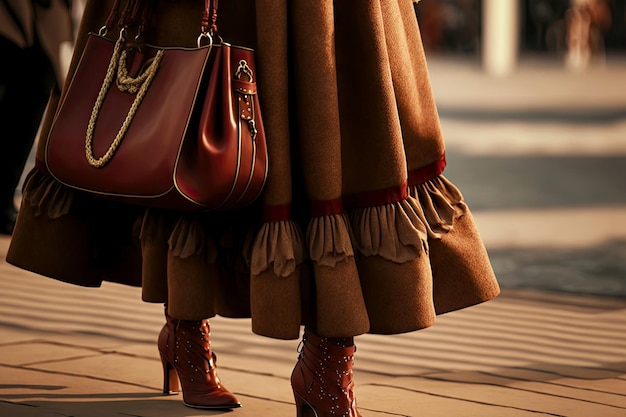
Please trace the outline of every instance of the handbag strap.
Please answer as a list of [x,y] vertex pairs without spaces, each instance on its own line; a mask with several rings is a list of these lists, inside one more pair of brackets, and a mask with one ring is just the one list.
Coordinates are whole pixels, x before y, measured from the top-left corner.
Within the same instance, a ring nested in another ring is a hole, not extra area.
[[207,33],[212,36],[218,34],[217,22],[218,0],[205,0],[205,9],[203,14],[202,19],[201,27],[202,33]]
[[[108,149],[102,157],[96,158],[93,152],[93,137],[97,120],[106,95],[116,74],[127,75],[125,69],[119,66],[125,62],[125,51],[121,51],[126,27],[137,27],[137,37],[141,34],[147,20],[154,0],[128,0],[127,4],[118,21],[120,29],[120,37],[115,45],[105,78],[93,108],[86,132],[85,147],[85,153],[88,163],[95,168],[102,168],[112,159],[123,139],[157,71],[164,52],[163,50],[159,50],[150,65],[141,76],[136,79],[142,81],[137,88],[135,99],[119,131]],[[198,40],[199,44],[201,37],[207,37],[212,45],[214,36],[218,36],[217,31],[217,6],[218,0],[205,0],[205,8],[202,18],[201,34]],[[111,29],[119,13],[119,0],[115,0],[107,21],[107,25],[100,31]],[[250,120],[246,119],[256,135],[256,129],[254,129],[254,118]]]
[[[100,33],[104,34],[113,28],[116,24],[120,28],[137,27],[137,36],[145,32],[146,27],[146,23],[154,5],[154,0],[129,0],[120,15],[120,0],[114,0],[113,4],[104,26],[100,29]],[[208,34],[212,36],[218,34],[217,20],[218,0],[205,0],[205,5],[201,20],[201,33]]]
[[100,33],[105,33],[112,29],[115,24],[119,14],[119,8],[120,4],[119,0],[115,0],[110,11],[104,26],[100,29]]
[[120,14],[120,0],[115,0],[112,6],[104,25],[99,29],[99,35],[104,36],[117,25],[124,37],[128,29],[136,28],[136,34],[135,39],[137,40],[144,31],[148,13],[147,9],[151,9],[152,1],[149,0],[148,5],[150,7],[142,7],[142,0],[128,0],[128,1],[124,9]]

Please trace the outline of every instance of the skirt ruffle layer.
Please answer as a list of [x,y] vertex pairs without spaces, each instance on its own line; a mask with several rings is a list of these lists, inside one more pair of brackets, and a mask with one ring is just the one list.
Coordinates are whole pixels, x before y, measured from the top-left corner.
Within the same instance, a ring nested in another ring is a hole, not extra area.
[[[312,217],[305,226],[293,220],[240,223],[228,222],[228,214],[212,216],[191,215],[123,206],[71,190],[37,171],[32,172],[25,186],[19,232],[14,238],[7,259],[12,263],[26,266],[35,272],[79,285],[98,286],[104,280],[142,286],[143,300],[168,304],[171,315],[185,319],[197,319],[220,315],[231,317],[251,317],[253,331],[262,335],[285,339],[297,338],[302,324],[314,326],[322,335],[342,337],[366,333],[402,333],[430,326],[438,314],[466,307],[495,297],[499,290],[487,259],[486,252],[461,193],[451,182],[441,175],[408,189],[408,195],[404,200],[375,207],[348,209],[341,213]],[[47,254],[60,262],[41,264],[21,260],[19,248],[24,245],[39,246],[49,252],[57,249],[59,254]],[[106,217],[109,224],[100,227],[101,235],[94,239],[91,216]],[[76,232],[70,240],[58,229],[71,226]],[[107,268],[101,267],[112,259],[120,259]]]

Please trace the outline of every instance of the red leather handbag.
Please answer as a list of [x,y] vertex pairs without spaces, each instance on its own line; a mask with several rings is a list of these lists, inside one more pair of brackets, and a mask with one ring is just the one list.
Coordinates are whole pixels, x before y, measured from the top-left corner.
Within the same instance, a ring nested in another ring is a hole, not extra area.
[[[248,48],[233,46],[223,41],[216,30],[217,0],[206,0],[197,48],[141,46],[127,40],[126,24],[119,23],[120,35],[115,43],[104,36],[118,16],[117,0],[101,34],[90,33],[75,74],[70,81],[67,92],[59,104],[46,144],[45,163],[52,176],[67,186],[120,201],[147,206],[188,211],[226,210],[251,204],[260,194],[267,178],[268,162],[266,144],[255,80],[254,50]],[[145,20],[148,0],[129,0],[122,16],[130,16],[129,21]]]

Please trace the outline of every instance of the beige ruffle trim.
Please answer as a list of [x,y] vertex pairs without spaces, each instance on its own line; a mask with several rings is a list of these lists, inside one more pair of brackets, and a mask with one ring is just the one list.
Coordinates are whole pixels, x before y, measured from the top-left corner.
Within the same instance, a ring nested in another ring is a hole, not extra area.
[[356,209],[351,214],[351,220],[356,246],[359,252],[367,256],[379,256],[397,263],[403,263],[416,258],[423,252],[427,252],[427,231],[420,208],[412,199],[407,199],[397,203],[374,207]]
[[425,221],[427,228],[428,236],[436,239],[440,239],[442,235],[450,231],[453,227],[455,219],[460,218],[466,212],[467,207],[463,201],[463,197],[458,188],[443,176],[439,176],[424,183],[409,188],[409,200],[416,202],[415,206],[421,210],[421,216]]
[[308,250],[310,259],[315,262],[320,266],[325,266],[333,268],[340,262],[344,261],[346,258],[355,256],[352,244],[352,236],[347,216],[344,214],[331,215],[312,218],[309,223],[307,231]]
[[31,206],[34,210],[36,217],[45,214],[50,218],[55,219],[60,217],[69,213],[75,196],[74,191],[60,183],[51,177],[36,171],[31,174],[24,187],[23,201]]
[[[302,234],[296,223],[292,221],[282,221],[278,222],[265,223],[258,234],[253,246],[251,266],[252,275],[257,275],[272,267],[276,276],[287,277],[291,275],[299,264],[303,262],[306,257]],[[314,217],[309,223],[306,236],[308,257],[319,265],[333,268],[340,262],[354,255],[352,244],[352,237],[349,224],[345,214]]]
[[144,242],[151,242],[166,241],[171,231],[171,216],[168,216],[161,212],[151,209],[146,209],[138,221],[139,225],[135,224],[134,228],[139,228],[139,238]]
[[251,271],[252,275],[258,275],[272,267],[274,272],[277,276],[283,277],[287,277],[291,275],[299,264],[303,262],[305,258],[302,234],[297,224],[292,221],[280,221],[263,224],[254,241],[251,252]]
[[456,219],[463,215],[465,207],[461,193],[454,185],[441,175],[422,184],[410,187],[408,199],[396,203],[374,207],[355,209],[350,216],[356,249],[366,256],[380,256],[392,262],[403,263],[414,259],[422,254],[428,252],[428,238],[440,239],[442,235],[451,230]]
[[175,256],[182,258],[186,258],[199,255],[208,256],[209,262],[214,262],[217,256],[217,251],[213,242],[206,235],[203,224],[195,218],[187,216],[175,216],[167,212],[163,212],[159,210],[147,209],[144,214],[141,224],[140,238],[142,242],[167,242],[170,252]]
[[[397,203],[375,207],[355,209],[350,214],[350,219],[344,214],[317,217],[310,220],[307,231],[307,247],[308,257],[319,265],[333,268],[340,262],[354,255],[354,248],[366,256],[380,256],[393,262],[404,263],[428,252],[428,237],[437,239],[452,229],[455,220],[465,213],[466,208],[460,191],[442,175],[422,184],[409,188],[409,198]],[[242,249],[244,260],[253,275],[258,275],[271,268],[277,276],[286,277],[291,275],[306,258],[302,232],[294,221],[264,223],[254,239],[252,234],[248,235]],[[207,256],[210,263],[216,262],[218,249],[216,243],[207,235],[204,224],[192,216],[182,216],[175,221],[169,216],[156,211],[147,210],[143,218],[141,228],[141,240],[155,239],[167,241],[173,256],[184,258],[198,255]]]
[[210,263],[214,263],[217,257],[217,247],[213,241],[206,233],[203,223],[191,216],[181,216],[175,224],[168,241],[170,251],[174,256],[182,258],[188,258],[192,256],[205,255]]
[[[442,235],[452,230],[455,220],[461,217],[467,209],[460,191],[442,175],[422,184],[409,188],[409,196],[404,200],[396,203],[381,206],[355,209],[350,214],[350,219],[344,214],[318,217],[311,220],[307,230],[307,246],[309,258],[317,264],[333,268],[340,262],[354,255],[354,248],[366,256],[380,256],[395,263],[404,263],[428,252],[428,238],[440,239]],[[251,270],[253,275],[258,275],[271,267],[277,276],[288,277],[305,258],[300,230],[294,222],[290,221],[263,224],[254,242],[252,251]]]

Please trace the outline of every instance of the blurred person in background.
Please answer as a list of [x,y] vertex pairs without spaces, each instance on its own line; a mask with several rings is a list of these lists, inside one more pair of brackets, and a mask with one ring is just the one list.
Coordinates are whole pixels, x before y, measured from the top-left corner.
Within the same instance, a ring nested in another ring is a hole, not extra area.
[[566,13],[567,31],[567,43],[566,64],[567,68],[574,70],[583,70],[589,66],[594,57],[598,58],[603,62],[605,54],[604,36],[611,29],[612,21],[612,17],[611,6],[608,0],[571,0],[570,7]]
[[570,0],[529,0],[527,5],[531,28],[534,36],[530,37],[530,47],[540,50],[546,48],[553,51],[562,52],[566,50],[565,39],[566,28],[563,18],[564,13],[570,6]]
[[52,87],[62,85],[65,73],[62,63],[61,52],[64,46],[71,45],[73,35],[70,0],[1,0],[0,5],[0,42],[2,61],[0,70],[0,234],[10,235],[13,230],[16,218],[15,194],[34,141]]

